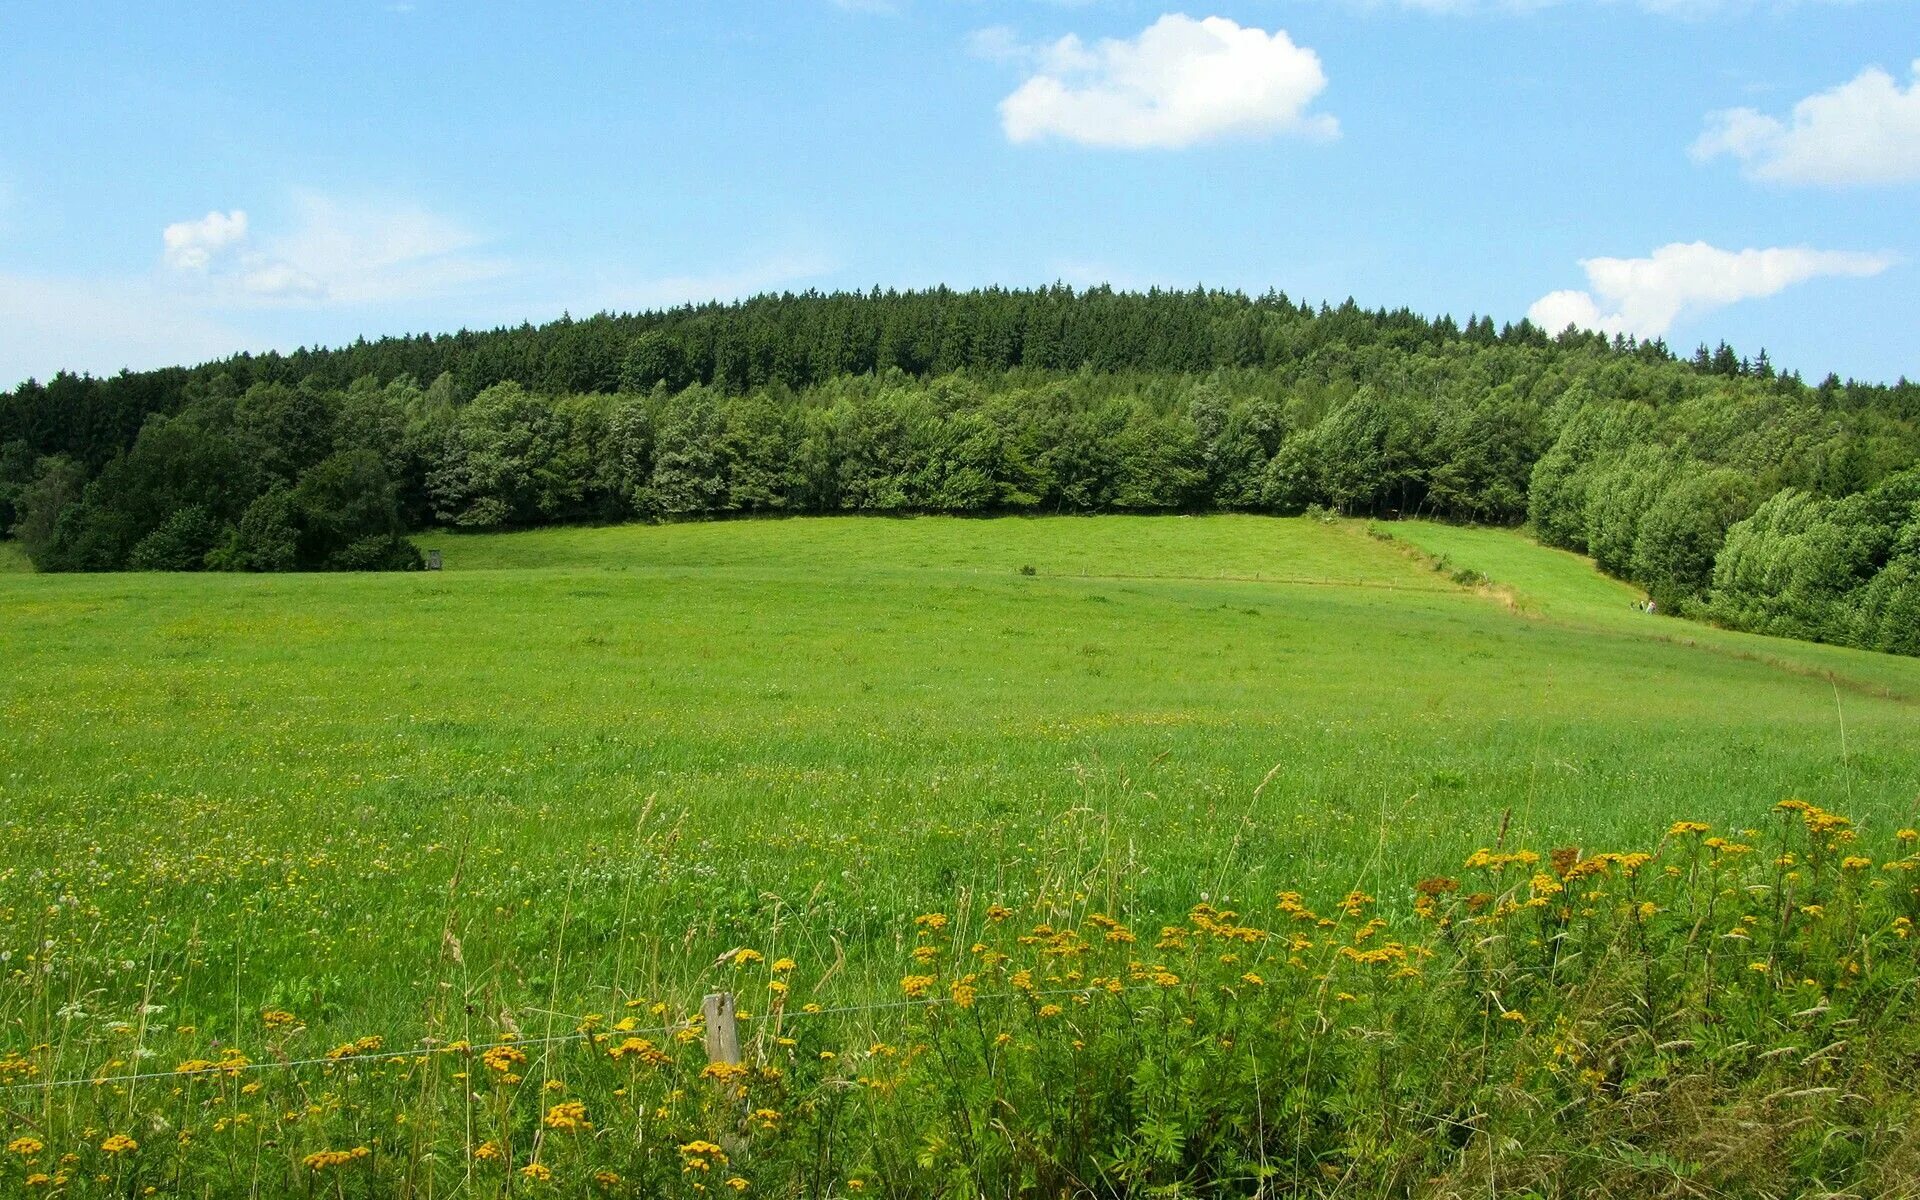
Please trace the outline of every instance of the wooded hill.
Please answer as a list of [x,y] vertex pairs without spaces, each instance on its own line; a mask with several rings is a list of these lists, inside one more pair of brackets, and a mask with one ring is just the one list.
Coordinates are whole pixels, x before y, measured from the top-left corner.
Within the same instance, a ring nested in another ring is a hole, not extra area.
[[0,520],[42,570],[403,568],[419,562],[406,533],[435,525],[487,528],[763,512],[1331,511],[1521,524],[1643,586],[1665,607],[1756,630],[1920,654],[1920,386],[1805,381],[1722,346],[1677,359],[1664,344],[1493,323],[1212,291],[1128,293],[1054,289],[803,294],[490,331],[390,339],[92,379],[65,374],[0,395]]

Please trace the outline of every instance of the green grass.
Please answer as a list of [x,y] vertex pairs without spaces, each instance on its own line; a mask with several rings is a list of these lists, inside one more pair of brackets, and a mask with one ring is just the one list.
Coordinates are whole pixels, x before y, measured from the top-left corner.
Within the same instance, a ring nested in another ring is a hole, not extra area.
[[0,541],[0,574],[24,573],[32,571],[31,564],[22,549],[13,541]]
[[[1739,821],[1790,793],[1824,798],[1867,820],[1901,820],[1915,799],[1920,663],[1747,637],[1729,654],[1717,632],[1636,614],[1578,560],[1493,532],[1421,530],[1423,540],[1539,599],[1544,619],[1516,615],[1351,526],[1259,519],[798,520],[440,538],[451,569],[437,575],[9,577],[0,583],[0,774],[17,945],[27,901],[59,887],[87,894],[105,924],[74,949],[90,968],[200,939],[205,985],[240,1007],[315,995],[358,1028],[404,1026],[414,1000],[393,976],[437,943],[452,864],[464,844],[463,920],[490,914],[472,948],[511,971],[554,982],[526,957],[549,947],[569,880],[643,874],[650,935],[679,948],[654,970],[687,970],[787,908],[805,936],[855,948],[899,914],[939,907],[959,888],[1013,898],[1078,869],[1057,843],[1094,839],[1115,902],[1157,915],[1182,912],[1197,891],[1247,901],[1282,887],[1394,889],[1494,839],[1504,819],[1529,844],[1637,845],[1675,816]],[[614,982],[610,951],[582,945],[560,978],[571,1004]],[[671,830],[671,853],[636,855],[637,841]],[[1832,662],[1852,669],[1842,690],[1813,669]],[[261,896],[276,881],[300,899]],[[610,905],[602,888],[575,906]]]
[[1395,534],[1509,587],[1519,603],[1462,586],[1355,523],[1211,517],[762,521],[421,538],[447,555],[444,573],[365,576],[0,576],[0,939],[16,977],[0,998],[0,1051],[55,1039],[93,1071],[123,1050],[77,1037],[62,1006],[118,1021],[159,1002],[177,1055],[209,1038],[244,1041],[262,1007],[294,1008],[320,1043],[377,1034],[398,1045],[435,1028],[449,930],[462,941],[463,1035],[482,1041],[502,1009],[535,1031],[641,992],[684,1008],[726,975],[709,964],[741,944],[835,968],[816,994],[829,1004],[898,996],[900,931],[916,912],[1090,903],[1146,928],[1181,917],[1197,899],[1261,910],[1288,887],[1323,897],[1359,887],[1404,916],[1413,882],[1494,843],[1618,850],[1650,846],[1676,817],[1739,827],[1791,794],[1844,811],[1878,835],[1910,821],[1920,783],[1920,662],[1727,633],[1632,612],[1628,589],[1513,533],[1409,524]]

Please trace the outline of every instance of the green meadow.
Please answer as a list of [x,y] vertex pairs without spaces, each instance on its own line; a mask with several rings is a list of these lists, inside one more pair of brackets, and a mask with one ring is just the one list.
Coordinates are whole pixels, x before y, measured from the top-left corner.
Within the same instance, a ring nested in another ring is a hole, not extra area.
[[[1252,517],[789,520],[430,537],[448,565],[442,574],[7,576],[0,584],[0,781],[8,944],[23,951],[61,895],[75,898],[56,929],[77,980],[124,1004],[156,961],[195,984],[175,998],[200,1019],[294,1001],[363,1032],[404,1031],[416,1006],[408,970],[436,950],[448,913],[515,1001],[559,993],[579,1012],[624,969],[697,991],[700,967],[774,921],[856,971],[863,943],[962,893],[1008,900],[1090,888],[1145,919],[1181,914],[1199,896],[1244,903],[1281,889],[1395,891],[1493,841],[1631,848],[1680,818],[1747,824],[1784,796],[1806,795],[1878,824],[1910,820],[1920,779],[1920,662],[1715,631],[1633,611],[1634,593],[1575,558],[1503,532],[1403,524],[1394,535],[1496,582],[1468,588],[1357,524]],[[586,933],[554,963],[556,934],[569,906]]]
[[0,1053],[42,1048],[37,1076],[102,1077],[250,1041],[264,1010],[296,1013],[312,1049],[377,1036],[388,1045],[561,1032],[641,996],[684,1014],[733,976],[721,956],[742,947],[798,960],[794,997],[831,1006],[895,1000],[916,914],[1099,911],[1146,929],[1182,920],[1196,903],[1270,911],[1276,894],[1377,896],[1382,916],[1407,917],[1417,879],[1453,871],[1480,847],[1650,849],[1679,818],[1738,831],[1793,795],[1847,814],[1872,838],[1913,822],[1920,776],[1920,661],[1730,633],[1638,612],[1633,590],[1511,531],[1216,516],[1013,519],[808,519],[422,537],[447,569],[416,574],[0,576],[0,942],[12,977],[0,996]]

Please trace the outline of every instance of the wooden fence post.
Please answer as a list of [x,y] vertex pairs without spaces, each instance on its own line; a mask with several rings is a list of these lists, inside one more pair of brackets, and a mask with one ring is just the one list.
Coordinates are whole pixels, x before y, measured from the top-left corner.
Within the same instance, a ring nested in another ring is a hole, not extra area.
[[711,1063],[733,1065],[741,1064],[741,1054],[735,1012],[735,1000],[731,992],[717,992],[705,996],[703,1006],[705,1029],[705,1047]]

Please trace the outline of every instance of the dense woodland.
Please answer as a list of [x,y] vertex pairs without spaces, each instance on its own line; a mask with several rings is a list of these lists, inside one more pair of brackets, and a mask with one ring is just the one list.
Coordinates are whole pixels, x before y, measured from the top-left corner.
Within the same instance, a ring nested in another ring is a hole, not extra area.
[[0,395],[0,521],[42,570],[393,569],[419,565],[407,532],[435,526],[485,528],[741,514],[850,512],[1329,511],[1521,524],[1643,586],[1664,608],[1751,629],[1920,655],[1920,386],[1805,381],[1723,346],[1678,359],[1663,344],[1380,311],[1209,291],[1133,293],[1055,289],[793,295],[450,336],[389,339],[95,379],[65,374]]

